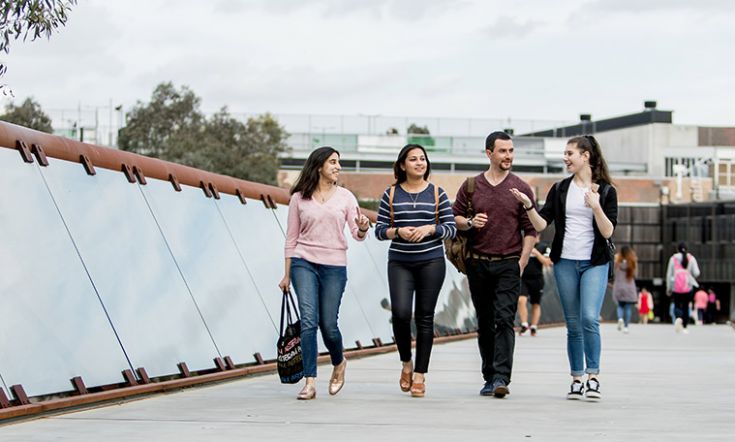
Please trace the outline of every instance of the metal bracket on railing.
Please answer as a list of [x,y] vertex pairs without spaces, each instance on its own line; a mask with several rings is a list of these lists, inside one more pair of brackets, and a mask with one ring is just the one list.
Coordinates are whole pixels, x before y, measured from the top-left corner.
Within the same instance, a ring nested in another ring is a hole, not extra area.
[[43,149],[39,144],[32,144],[31,149],[31,153],[34,154],[39,164],[40,165],[45,167],[49,165],[47,158]]
[[275,202],[272,198],[270,194],[269,193],[266,197],[268,201],[270,206],[269,208],[272,209],[277,209],[277,206]]
[[224,360],[226,368],[229,370],[235,369],[236,367],[230,356],[225,356]]
[[208,185],[208,187],[210,191],[215,199],[220,199],[220,195],[216,186],[213,182],[209,182]]
[[141,185],[145,185],[147,184],[144,173],[143,172],[141,168],[137,166],[133,166],[132,169],[133,174],[137,180]]
[[216,369],[219,371],[224,371],[227,369],[223,360],[219,357],[215,357],[213,360],[215,364]]
[[266,196],[265,194],[261,194],[260,197],[260,199],[266,208],[270,208],[268,201],[267,202]]
[[133,173],[133,172],[132,168],[127,164],[123,163],[122,162],[121,169],[129,183],[136,183],[136,179]]
[[92,176],[96,175],[96,171],[93,165],[87,156],[81,153],[80,158],[80,162],[83,166],[87,174]]
[[16,149],[19,151],[24,162],[29,163],[33,163],[33,157],[25,142],[17,139],[16,144]]
[[181,362],[177,364],[178,369],[179,367],[180,374],[182,378],[186,378],[191,377],[191,374],[185,362]]
[[0,408],[6,408],[10,407],[10,402],[4,391],[5,390],[0,389]]
[[11,392],[20,405],[26,405],[31,404],[21,384],[17,384],[10,387]]
[[151,383],[150,377],[148,375],[144,367],[140,367],[136,369],[136,371],[140,379],[140,383],[144,384],[148,384]]
[[242,204],[247,204],[245,197],[242,192],[241,189],[237,188],[235,194],[236,192],[236,195],[239,199]]
[[207,198],[211,198],[212,196],[212,194],[206,183],[202,180],[200,182],[200,187],[203,191],[205,195]]
[[70,380],[77,394],[81,395],[88,394],[88,391],[81,377],[80,376],[76,376]]
[[265,362],[262,356],[259,352],[257,352],[253,354],[253,356],[256,361],[257,365],[264,365],[265,363]]
[[181,186],[175,174],[172,172],[173,173],[169,173],[169,177],[168,179],[171,183],[174,188],[176,192],[181,192],[182,190]]
[[133,386],[138,385],[138,383],[133,373],[130,369],[126,369],[121,372],[125,380],[125,384],[128,386]]

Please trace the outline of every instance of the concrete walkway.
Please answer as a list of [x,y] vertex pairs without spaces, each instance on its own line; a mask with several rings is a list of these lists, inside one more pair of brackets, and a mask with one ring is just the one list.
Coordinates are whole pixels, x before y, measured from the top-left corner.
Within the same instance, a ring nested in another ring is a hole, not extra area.
[[564,328],[542,329],[537,337],[517,337],[514,375],[509,397],[500,400],[477,395],[482,384],[475,340],[462,341],[435,347],[427,382],[427,397],[416,400],[397,388],[400,366],[396,352],[348,362],[347,385],[339,395],[331,398],[326,391],[330,368],[321,365],[317,400],[304,402],[294,399],[300,387],[279,385],[275,374],[246,379],[92,409],[0,426],[0,441],[242,441],[246,440],[341,441],[425,441],[492,440],[496,441],[637,440],[687,441],[732,440],[735,435],[735,333],[730,326],[690,326],[690,335],[675,334],[672,325],[633,325],[628,336],[617,331],[613,325],[603,325],[602,402],[568,401],[564,398],[569,384]]

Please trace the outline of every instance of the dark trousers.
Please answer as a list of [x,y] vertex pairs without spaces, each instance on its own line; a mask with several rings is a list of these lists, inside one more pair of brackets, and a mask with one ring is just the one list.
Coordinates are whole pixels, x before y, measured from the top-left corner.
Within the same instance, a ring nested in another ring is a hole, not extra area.
[[411,320],[415,294],[415,308],[414,317],[416,328],[416,358],[414,371],[418,373],[427,373],[434,336],[434,317],[436,304],[445,276],[445,259],[442,258],[419,262],[407,262],[389,261],[388,266],[388,274],[392,312],[392,324],[394,336],[401,361],[406,362],[411,361]]
[[469,284],[472,300],[476,311],[478,322],[478,342],[482,363],[482,372],[485,382],[492,382],[499,379],[509,384],[511,377],[515,339],[513,324],[515,318],[520,288],[520,275],[519,260],[515,258],[494,261],[475,259],[470,260],[467,267]]
[[687,328],[690,316],[689,313],[689,304],[692,300],[693,296],[693,291],[685,293],[681,293],[673,292],[673,299],[675,307],[675,316],[678,318],[682,318],[683,326],[685,328]]

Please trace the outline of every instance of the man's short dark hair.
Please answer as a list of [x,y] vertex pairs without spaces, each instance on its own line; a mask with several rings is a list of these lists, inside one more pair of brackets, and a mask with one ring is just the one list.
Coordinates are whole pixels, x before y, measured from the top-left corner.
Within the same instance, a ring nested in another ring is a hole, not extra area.
[[511,136],[505,132],[501,131],[496,131],[488,135],[486,139],[485,148],[487,150],[494,151],[494,145],[495,141],[499,139],[504,140],[511,140]]

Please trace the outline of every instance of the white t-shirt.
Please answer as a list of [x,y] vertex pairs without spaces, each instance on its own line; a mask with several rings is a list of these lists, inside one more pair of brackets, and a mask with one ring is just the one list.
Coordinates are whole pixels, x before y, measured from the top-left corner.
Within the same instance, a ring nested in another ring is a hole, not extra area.
[[575,260],[587,260],[591,259],[592,250],[594,242],[593,217],[593,210],[585,204],[584,195],[589,189],[580,187],[571,179],[566,201],[566,219],[565,232],[561,256],[561,258]]

